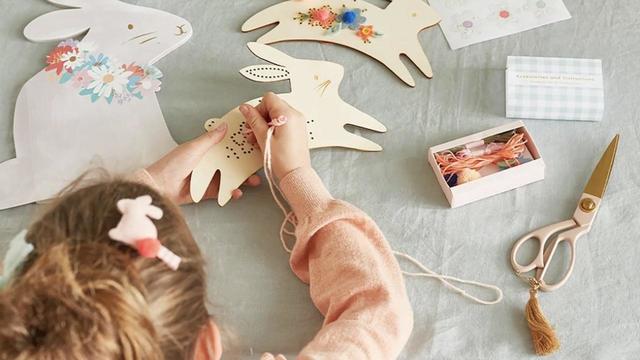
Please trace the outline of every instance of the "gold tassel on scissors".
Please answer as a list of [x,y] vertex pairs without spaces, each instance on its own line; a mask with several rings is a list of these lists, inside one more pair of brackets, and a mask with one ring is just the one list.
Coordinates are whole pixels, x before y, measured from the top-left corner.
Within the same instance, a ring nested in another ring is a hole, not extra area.
[[531,286],[530,293],[530,298],[525,308],[526,317],[531,333],[534,349],[537,355],[541,355],[542,356],[551,354],[559,348],[560,344],[554,330],[550,325],[543,313],[537,298],[537,293],[540,286],[539,282],[533,278],[529,281]]

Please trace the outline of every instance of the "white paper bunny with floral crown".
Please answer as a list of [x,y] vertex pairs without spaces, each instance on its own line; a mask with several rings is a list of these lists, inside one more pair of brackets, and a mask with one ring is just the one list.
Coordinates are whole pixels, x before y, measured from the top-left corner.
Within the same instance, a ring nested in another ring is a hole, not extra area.
[[[51,198],[70,182],[92,167],[101,166],[114,173],[124,173],[149,164],[177,145],[167,127],[155,93],[159,90],[161,73],[153,64],[185,43],[192,36],[192,28],[187,20],[160,10],[133,5],[116,0],[47,0],[53,3],[67,7],[38,17],[26,26],[24,33],[29,40],[40,42],[62,40],[47,57],[45,68],[25,83],[17,98],[13,128],[16,158],[0,163],[0,210]],[[68,40],[86,33],[82,41]]]

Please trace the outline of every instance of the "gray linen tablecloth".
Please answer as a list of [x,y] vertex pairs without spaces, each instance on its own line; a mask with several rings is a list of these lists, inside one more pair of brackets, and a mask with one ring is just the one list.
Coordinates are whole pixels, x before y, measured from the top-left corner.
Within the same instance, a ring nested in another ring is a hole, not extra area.
[[[382,65],[364,55],[336,45],[298,42],[275,45],[295,57],[330,60],[345,65],[346,74],[340,90],[344,99],[385,123],[390,130],[385,134],[360,132],[385,147],[382,153],[363,153],[339,149],[316,150],[312,162],[334,196],[347,200],[373,216],[395,249],[410,253],[438,272],[500,285],[506,299],[497,306],[476,305],[444,288],[437,280],[407,279],[407,287],[415,312],[415,329],[401,359],[535,359],[522,309],[528,298],[527,286],[513,275],[507,256],[515,239],[536,227],[567,219],[602,151],[616,133],[622,134],[617,163],[601,210],[589,235],[578,242],[576,267],[570,281],[558,291],[540,296],[543,308],[558,331],[563,347],[551,359],[639,359],[640,351],[640,290],[637,279],[640,254],[640,109],[640,2],[635,0],[601,1],[565,0],[573,19],[451,52],[440,29],[436,27],[419,34],[435,72],[431,81],[410,69],[418,84],[414,90],[404,84]],[[214,201],[184,208],[185,215],[208,260],[211,309],[230,336],[226,359],[257,359],[265,350],[294,356],[320,329],[322,318],[309,299],[308,288],[292,274],[277,236],[282,217],[265,186],[247,192],[244,199],[220,209]],[[546,180],[454,210],[449,207],[425,159],[427,147],[511,121],[504,117],[504,71],[507,55],[599,58],[603,60],[606,107],[604,120],[599,123],[533,120],[525,121],[542,152],[547,167]],[[243,34],[238,30],[243,21],[254,13],[278,1],[140,0],[131,2],[170,11],[190,20],[196,33],[189,43],[157,63],[165,74],[159,100],[172,135],[181,143],[201,133],[203,120],[223,114],[241,102],[260,96],[264,91],[287,91],[288,84],[256,84],[239,76],[237,69],[259,62],[244,46],[265,31]],[[44,57],[55,43],[33,44],[22,37],[22,29],[30,20],[55,8],[43,0],[0,1],[0,161],[14,157],[12,131],[14,103],[22,84],[42,68]],[[8,240],[32,222],[40,207],[32,205],[0,212],[0,252],[6,250]]]

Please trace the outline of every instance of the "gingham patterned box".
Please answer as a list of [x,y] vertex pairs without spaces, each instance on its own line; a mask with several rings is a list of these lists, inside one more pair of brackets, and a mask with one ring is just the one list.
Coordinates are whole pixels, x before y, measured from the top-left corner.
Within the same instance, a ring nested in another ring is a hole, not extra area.
[[511,118],[568,120],[597,121],[602,120],[604,109],[604,90],[602,78],[602,60],[592,59],[557,58],[513,56],[509,56],[507,61],[506,80],[506,117]]

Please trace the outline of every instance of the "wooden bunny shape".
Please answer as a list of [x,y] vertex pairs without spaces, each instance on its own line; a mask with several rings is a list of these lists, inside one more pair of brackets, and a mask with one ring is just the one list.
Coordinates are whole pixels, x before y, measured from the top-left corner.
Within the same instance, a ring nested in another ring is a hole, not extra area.
[[382,9],[363,0],[312,0],[306,1],[292,0],[279,3],[256,14],[243,24],[242,31],[246,32],[277,23],[277,26],[258,39],[258,42],[267,44],[290,40],[305,40],[329,42],[346,46],[362,52],[380,61],[411,87],[415,86],[415,82],[400,58],[402,54],[406,55],[421,71],[428,78],[432,78],[432,69],[416,35],[424,29],[436,25],[441,19],[424,0],[393,0],[386,8]]
[[[344,68],[337,64],[324,61],[303,60],[293,58],[269,46],[258,43],[249,43],[248,47],[256,56],[275,65],[256,65],[242,69],[241,74],[254,81],[267,82],[290,80],[292,92],[279,95],[306,116],[307,121],[308,139],[310,148],[332,147],[342,147],[365,151],[378,151],[383,150],[378,144],[347,131],[344,126],[349,124],[379,132],[386,132],[385,126],[370,116],[360,111],[342,100],[338,92],[339,86],[344,74]],[[221,172],[218,202],[222,207],[230,200],[232,190],[237,188],[250,176],[262,167],[262,155],[257,145],[248,143],[244,133],[246,128],[245,120],[239,109],[235,108],[220,119],[211,119],[204,125],[208,131],[223,123],[227,123],[229,130],[224,140],[210,150],[192,173],[190,190],[193,201],[197,202],[201,200],[211,180],[217,171]],[[256,106],[259,102],[258,98],[247,103]]]
[[[40,16],[26,26],[24,33],[29,40],[38,42],[66,39],[86,33],[82,42],[65,41],[55,49],[63,49],[66,43],[94,47],[94,65],[86,70],[87,89],[79,90],[75,83],[79,77],[62,84],[65,76],[69,77],[71,67],[67,68],[79,53],[70,52],[59,56],[67,56],[64,66],[53,70],[51,64],[26,82],[19,94],[16,104],[13,129],[16,157],[0,164],[0,210],[50,198],[91,167],[100,166],[114,173],[125,173],[149,164],[177,145],[169,133],[154,90],[142,97],[121,104],[105,95],[117,87],[134,85],[118,83],[124,75],[130,76],[136,71],[141,79],[149,74],[143,69],[152,69],[151,65],[183,44],[191,37],[192,31],[188,21],[167,12],[129,4],[116,0],[48,0],[53,3],[72,8],[59,10]],[[113,66],[107,69],[107,58]],[[55,61],[48,58],[48,64]],[[125,66],[135,70],[125,70]]]

